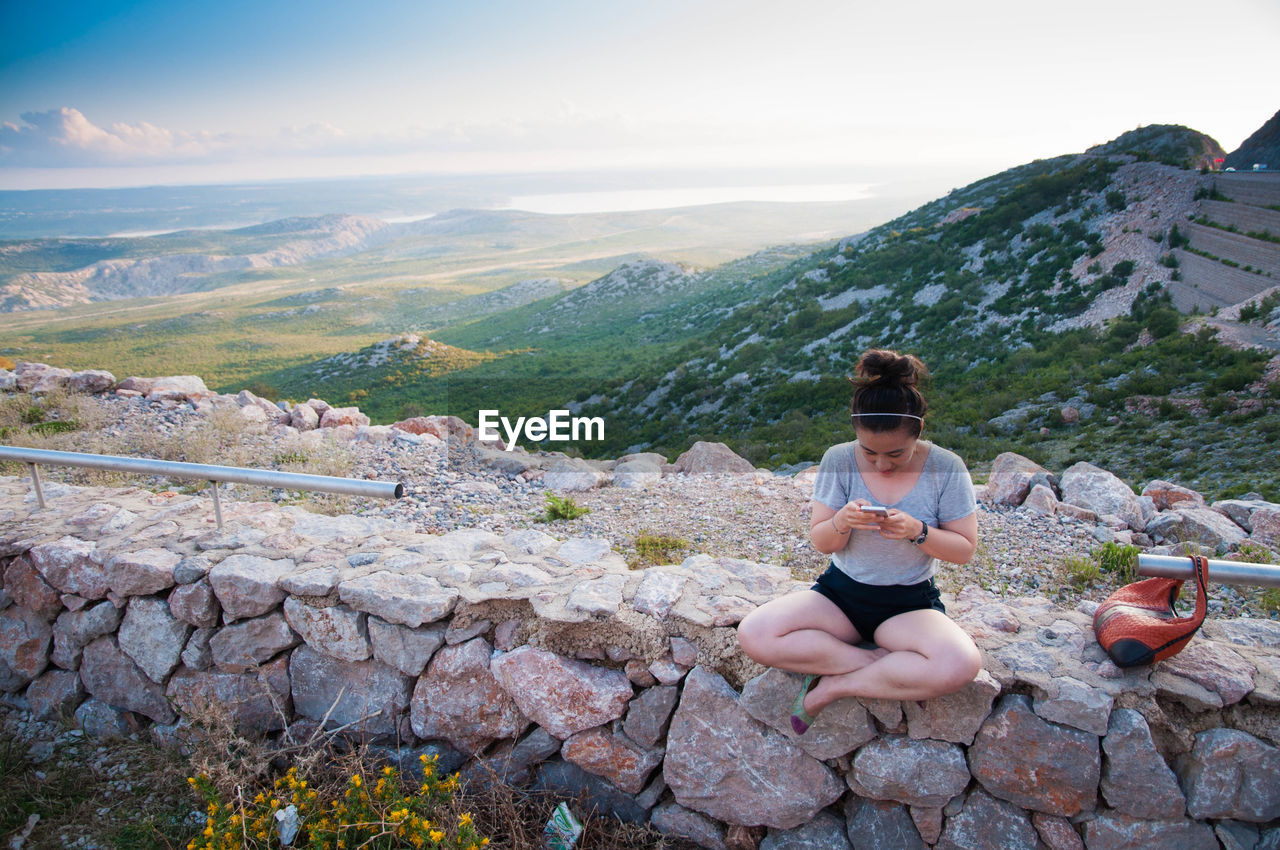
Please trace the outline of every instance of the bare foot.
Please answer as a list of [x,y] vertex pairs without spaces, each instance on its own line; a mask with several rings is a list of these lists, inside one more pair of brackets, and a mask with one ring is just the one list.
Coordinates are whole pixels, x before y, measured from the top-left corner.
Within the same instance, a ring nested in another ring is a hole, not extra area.
[[860,650],[865,656],[864,662],[853,669],[840,674],[823,676],[818,683],[804,698],[803,707],[806,713],[814,717],[827,705],[841,697],[839,685],[844,678],[872,664],[890,654],[889,650],[878,647],[873,650]]

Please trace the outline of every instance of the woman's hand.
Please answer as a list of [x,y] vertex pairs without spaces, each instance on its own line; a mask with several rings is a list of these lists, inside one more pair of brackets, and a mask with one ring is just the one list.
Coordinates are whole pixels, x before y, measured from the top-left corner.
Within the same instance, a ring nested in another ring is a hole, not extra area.
[[880,523],[884,520],[876,514],[860,510],[860,506],[870,506],[871,502],[864,499],[858,499],[847,504],[834,514],[832,520],[839,532],[846,533],[850,530],[870,530],[875,531],[880,529]]
[[891,509],[887,518],[880,519],[878,523],[881,536],[887,539],[914,539],[920,535],[923,525],[922,521],[900,510]]

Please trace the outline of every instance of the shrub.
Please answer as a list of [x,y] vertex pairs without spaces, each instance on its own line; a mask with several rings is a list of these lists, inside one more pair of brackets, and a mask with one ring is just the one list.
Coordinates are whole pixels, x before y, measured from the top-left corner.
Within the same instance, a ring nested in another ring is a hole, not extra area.
[[1113,190],[1106,193],[1105,198],[1108,209],[1116,211],[1122,210],[1129,204],[1123,191],[1117,190]]
[[1063,564],[1064,569],[1070,581],[1077,586],[1085,586],[1101,578],[1101,571],[1097,562],[1090,557],[1077,555],[1068,555]]
[[1139,552],[1138,546],[1108,542],[1103,544],[1101,548],[1095,552],[1094,556],[1102,570],[1107,573],[1116,576],[1122,583],[1131,583],[1137,579],[1137,560]]
[[571,497],[562,497],[550,492],[545,494],[547,503],[544,516],[538,520],[542,522],[552,522],[558,520],[574,520],[590,512],[589,508],[577,505]]
[[636,550],[636,555],[631,564],[632,568],[671,562],[673,553],[690,547],[688,542],[680,538],[643,532],[634,539],[633,544]]
[[394,767],[384,767],[371,789],[360,772],[353,773],[344,786],[319,791],[298,777],[297,767],[292,767],[268,790],[261,790],[251,798],[237,786],[234,796],[220,793],[208,775],[202,773],[188,780],[193,789],[205,800],[207,817],[203,831],[187,845],[188,850],[245,850],[285,845],[303,848],[356,847],[383,848],[448,848],[452,850],[478,850],[489,845],[489,839],[479,836],[468,813],[458,815],[455,822],[443,812],[459,787],[457,774],[441,780],[435,773],[435,759],[423,755],[423,782],[416,788],[407,788]]

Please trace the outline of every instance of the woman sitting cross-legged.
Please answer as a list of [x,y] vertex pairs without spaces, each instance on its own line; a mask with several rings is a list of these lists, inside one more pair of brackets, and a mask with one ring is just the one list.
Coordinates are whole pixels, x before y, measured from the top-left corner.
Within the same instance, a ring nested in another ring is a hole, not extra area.
[[[963,461],[953,453],[921,439],[927,406],[916,385],[927,372],[918,358],[872,349],[858,360],[851,407],[855,441],[835,445],[825,453],[816,478],[809,535],[816,549],[832,555],[832,563],[811,588],[776,599],[751,612],[738,626],[738,639],[744,652],[759,663],[807,675],[793,706],[792,727],[802,735],[827,704],[848,696],[897,700],[922,700],[955,692],[977,677],[982,659],[972,639],[946,615],[933,579],[938,559],[961,565],[973,557],[977,539],[976,504],[971,480]],[[870,640],[875,649],[856,646]]]

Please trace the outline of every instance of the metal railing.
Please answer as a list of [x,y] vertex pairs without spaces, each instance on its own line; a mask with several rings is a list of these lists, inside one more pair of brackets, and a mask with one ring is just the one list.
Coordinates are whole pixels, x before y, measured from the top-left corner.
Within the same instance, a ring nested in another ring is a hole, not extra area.
[[[1219,583],[1264,586],[1280,586],[1280,565],[1208,559],[1208,579]],[[1162,577],[1191,580],[1196,576],[1190,557],[1150,554],[1138,555],[1138,575],[1150,577]]]
[[31,469],[33,487],[41,510],[46,506],[38,465],[70,466],[201,480],[210,482],[218,529],[224,527],[217,485],[222,482],[380,498],[399,499],[404,495],[404,485],[399,482],[388,482],[245,468],[116,456],[4,446],[0,446],[0,460],[27,463]]

